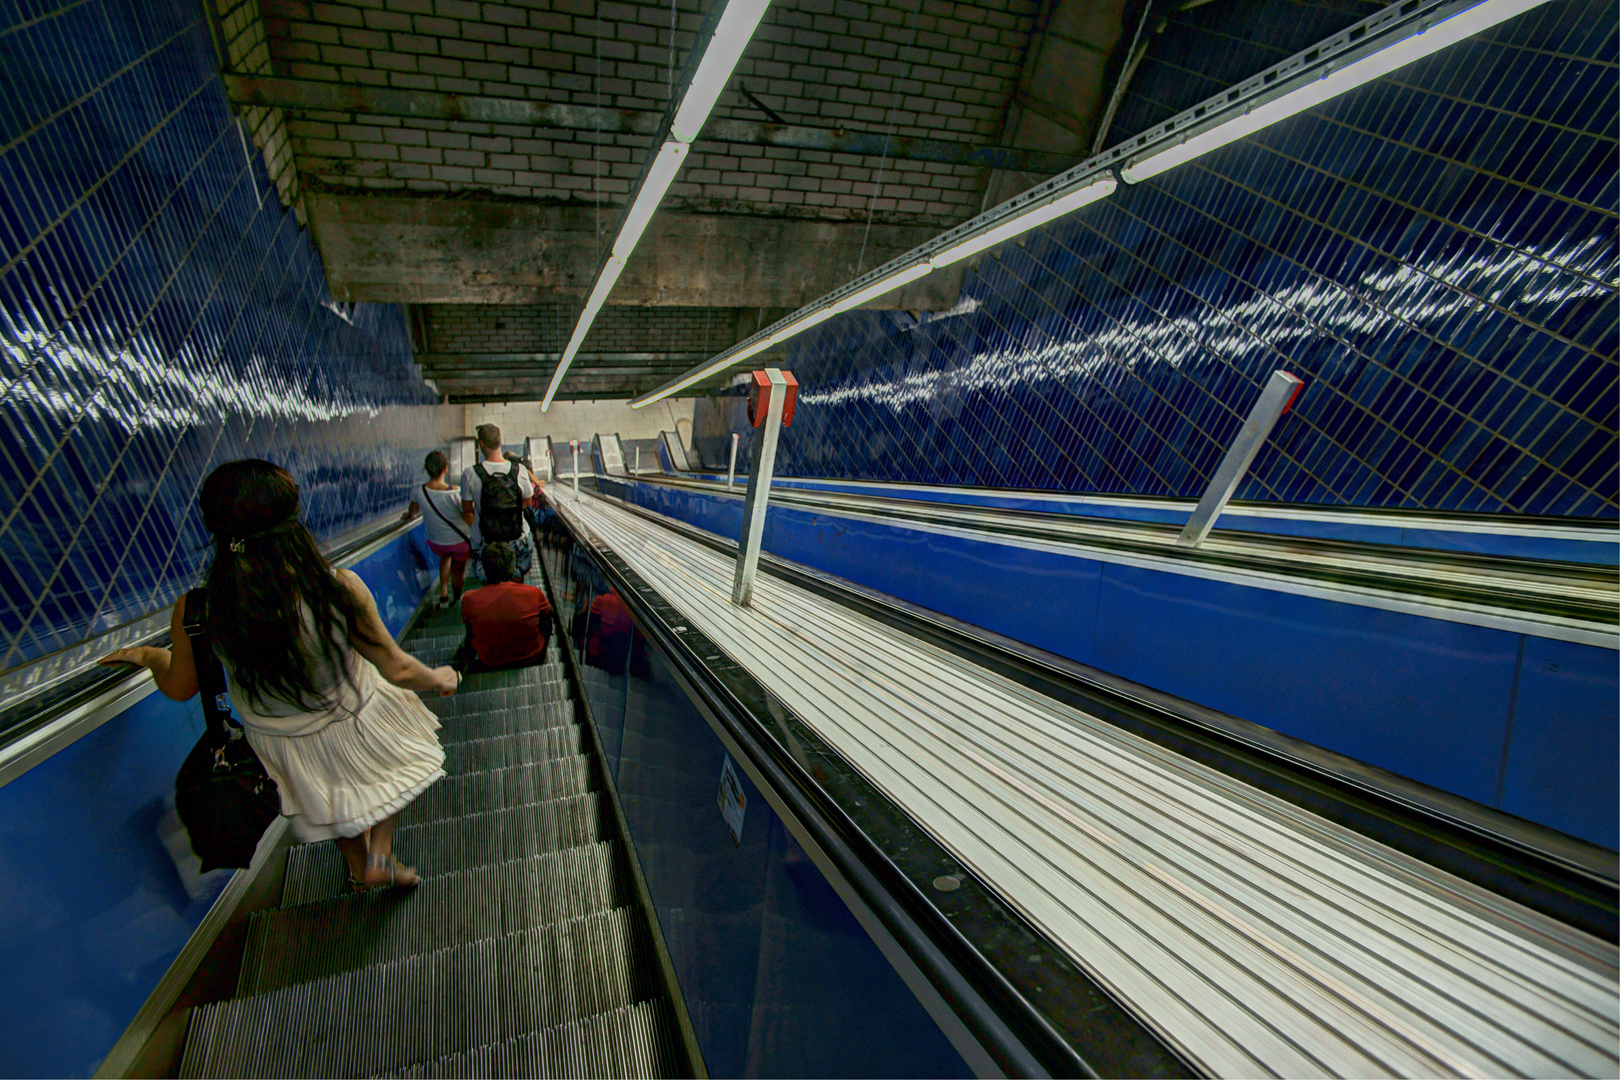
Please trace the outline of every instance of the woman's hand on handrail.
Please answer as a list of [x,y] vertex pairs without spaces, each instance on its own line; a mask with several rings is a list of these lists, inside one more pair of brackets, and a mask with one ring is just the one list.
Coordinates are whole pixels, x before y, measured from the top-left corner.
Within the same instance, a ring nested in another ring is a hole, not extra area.
[[338,575],[350,590],[360,607],[358,633],[351,643],[356,650],[374,665],[385,680],[404,689],[439,693],[443,697],[455,693],[460,681],[460,674],[448,666],[430,669],[418,659],[402,650],[383,624],[370,591],[359,577],[350,570],[339,570]]
[[134,646],[116,650],[99,660],[98,664],[111,666],[120,663],[134,664],[150,671],[158,688],[165,696],[178,701],[187,700],[198,692],[195,662],[191,649],[190,640],[184,629],[184,594],[175,603],[171,619],[171,633],[172,649],[153,646]]

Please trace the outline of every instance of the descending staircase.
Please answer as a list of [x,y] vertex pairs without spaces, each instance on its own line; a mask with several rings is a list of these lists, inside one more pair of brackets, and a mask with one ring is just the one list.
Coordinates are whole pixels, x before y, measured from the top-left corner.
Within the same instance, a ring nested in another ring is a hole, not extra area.
[[[401,861],[416,866],[424,880],[418,888],[349,894],[343,861],[332,843],[297,846],[289,854],[281,905],[252,915],[235,998],[196,1008],[190,1022],[180,1076],[690,1076],[644,911],[636,902],[626,853],[605,793],[599,791],[593,745],[579,723],[559,644],[552,640],[543,666],[467,677],[456,697],[423,699],[441,719],[447,775],[403,813],[393,846]],[[425,616],[402,644],[430,666],[447,662],[463,635],[453,609]]]

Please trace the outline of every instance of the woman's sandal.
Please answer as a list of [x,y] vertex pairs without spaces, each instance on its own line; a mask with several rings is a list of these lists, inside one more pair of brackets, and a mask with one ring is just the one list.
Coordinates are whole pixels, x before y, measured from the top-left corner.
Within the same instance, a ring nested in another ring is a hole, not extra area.
[[[364,882],[356,883],[351,877],[351,887],[358,891],[367,891],[374,888],[413,887],[420,884],[420,876],[414,868],[402,865],[390,855],[383,855],[379,853],[370,853],[367,857],[366,873],[368,878],[374,873],[386,869],[388,876],[386,880],[368,883]],[[403,875],[408,875],[408,879],[401,880]],[[356,888],[357,883],[364,888]]]

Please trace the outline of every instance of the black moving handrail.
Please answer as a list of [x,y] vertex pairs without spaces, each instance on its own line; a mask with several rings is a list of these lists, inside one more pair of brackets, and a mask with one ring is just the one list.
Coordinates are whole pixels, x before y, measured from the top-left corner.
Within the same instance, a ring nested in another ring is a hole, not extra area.
[[[82,669],[33,693],[27,694],[0,711],[0,751],[108,693],[132,675],[128,666],[101,666],[90,658]],[[338,566],[357,552],[411,527],[415,523],[390,520],[358,535],[347,536],[325,551],[329,562]],[[126,643],[125,647],[142,646],[168,646],[171,636],[166,628]],[[82,642],[69,648],[82,648]]]
[[[995,1067],[1008,1076],[1196,1075],[1196,1071],[1078,966],[1050,939],[1031,926],[817,736],[760,683],[730,659],[610,547],[579,535],[558,515],[570,540],[589,554],[600,573],[625,602],[643,635],[666,657],[686,692],[743,756],[743,765],[806,831],[816,847],[943,1000]],[[963,883],[948,893],[924,891],[930,882],[949,873]]]

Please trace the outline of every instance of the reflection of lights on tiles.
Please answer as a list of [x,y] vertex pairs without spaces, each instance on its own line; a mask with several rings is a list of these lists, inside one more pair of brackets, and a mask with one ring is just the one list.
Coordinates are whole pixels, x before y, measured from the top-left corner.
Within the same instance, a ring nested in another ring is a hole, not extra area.
[[[1489,297],[1515,290],[1517,308],[1612,295],[1616,285],[1570,279],[1569,267],[1599,253],[1595,238],[1553,258],[1540,251],[1500,251],[1489,257],[1478,256],[1436,269],[1407,264],[1389,272],[1364,275],[1359,281],[1366,295],[1357,295],[1340,283],[1316,280],[1172,319],[1154,317],[1119,323],[1102,332],[1060,341],[1049,338],[1036,347],[1000,348],[975,355],[963,365],[938,372],[913,373],[893,382],[800,390],[803,403],[835,405],[864,400],[896,412],[935,401],[944,393],[991,392],[1011,386],[1075,385],[1122,361],[1142,370],[1157,366],[1193,371],[1230,364],[1259,349],[1282,355],[1313,340],[1383,334],[1401,326],[1421,328],[1484,309]],[[1255,325],[1276,322],[1257,337]],[[1433,297],[1436,285],[1443,287],[1444,298]]]

